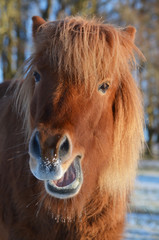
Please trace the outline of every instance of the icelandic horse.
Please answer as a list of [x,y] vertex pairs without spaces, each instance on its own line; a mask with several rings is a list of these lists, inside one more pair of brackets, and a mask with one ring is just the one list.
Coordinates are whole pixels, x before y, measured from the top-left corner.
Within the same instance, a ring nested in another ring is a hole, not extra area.
[[134,182],[138,158],[141,152],[143,143],[143,111],[141,94],[132,76],[132,70],[135,65],[135,54],[142,58],[143,56],[139,49],[134,45],[135,28],[131,26],[124,28],[115,27],[111,25],[102,23],[96,19],[90,20],[79,17],[68,17],[63,20],[45,22],[41,17],[33,16],[33,39],[34,43],[33,52],[15,79],[9,82],[5,82],[0,85],[0,210],[0,228],[1,240],[84,240],[89,239],[104,240],[120,240],[123,236],[125,217],[129,198]]

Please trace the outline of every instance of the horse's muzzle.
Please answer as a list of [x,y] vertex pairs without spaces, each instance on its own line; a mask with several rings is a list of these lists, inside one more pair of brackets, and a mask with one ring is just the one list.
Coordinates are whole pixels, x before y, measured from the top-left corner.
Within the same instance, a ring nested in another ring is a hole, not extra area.
[[[47,192],[55,197],[62,198],[69,198],[75,195],[79,190],[82,184],[83,180],[83,176],[80,161],[82,156],[78,154],[70,161],[72,153],[72,143],[70,137],[67,135],[60,135],[58,134],[54,136],[49,136],[43,144],[40,138],[40,133],[36,129],[33,133],[30,140],[29,144],[30,164],[30,169],[33,174],[37,179],[45,181],[45,187]],[[62,167],[66,165],[69,167]]]
[[63,173],[62,169],[62,165],[68,158],[71,154],[72,150],[72,144],[70,139],[65,135],[64,136],[56,135],[48,138],[45,142],[44,144],[40,143],[40,135],[39,131],[35,130],[33,133],[29,143],[29,152],[31,160],[30,161],[30,165],[32,173],[39,179],[42,180],[47,180],[51,179],[56,180],[62,177]]

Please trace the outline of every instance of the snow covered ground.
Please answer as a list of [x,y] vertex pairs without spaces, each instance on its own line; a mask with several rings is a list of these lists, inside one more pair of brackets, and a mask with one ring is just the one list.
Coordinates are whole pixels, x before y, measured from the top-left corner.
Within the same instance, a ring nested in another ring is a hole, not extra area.
[[141,161],[139,166],[138,175],[136,179],[135,190],[132,196],[131,207],[131,213],[128,213],[127,218],[127,223],[125,236],[125,240],[159,240],[159,161]]

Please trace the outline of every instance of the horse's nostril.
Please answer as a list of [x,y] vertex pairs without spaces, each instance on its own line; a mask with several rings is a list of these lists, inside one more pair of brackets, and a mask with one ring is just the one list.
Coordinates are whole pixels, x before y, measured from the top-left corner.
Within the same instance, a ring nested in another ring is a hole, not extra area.
[[29,146],[29,151],[33,156],[37,158],[40,157],[41,153],[40,148],[39,136],[39,132],[37,131],[31,139]]
[[70,147],[70,143],[68,138],[66,137],[68,136],[64,136],[61,141],[61,142],[59,146],[59,158],[63,158],[64,157],[69,153]]
[[[55,156],[62,161],[64,161],[68,158],[72,148],[71,141],[68,136],[65,135],[59,139],[59,135],[52,136],[47,139],[44,143],[39,141],[41,140],[39,138],[40,133],[37,131],[35,132],[34,132],[31,138],[29,145],[29,151],[30,155],[38,161],[41,159],[43,161],[45,161],[45,159],[49,159],[49,161],[52,161],[52,159],[55,159]],[[41,147],[42,144],[42,149]]]

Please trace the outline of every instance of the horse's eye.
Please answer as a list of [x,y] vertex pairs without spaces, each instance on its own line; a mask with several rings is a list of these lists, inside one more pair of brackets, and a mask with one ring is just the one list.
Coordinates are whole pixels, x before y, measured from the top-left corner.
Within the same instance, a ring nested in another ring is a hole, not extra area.
[[110,86],[110,82],[106,81],[108,82],[105,82],[99,85],[98,90],[99,91],[100,91],[104,94]]
[[40,81],[40,77],[41,78],[39,73],[35,71],[33,74],[34,78],[36,83]]

